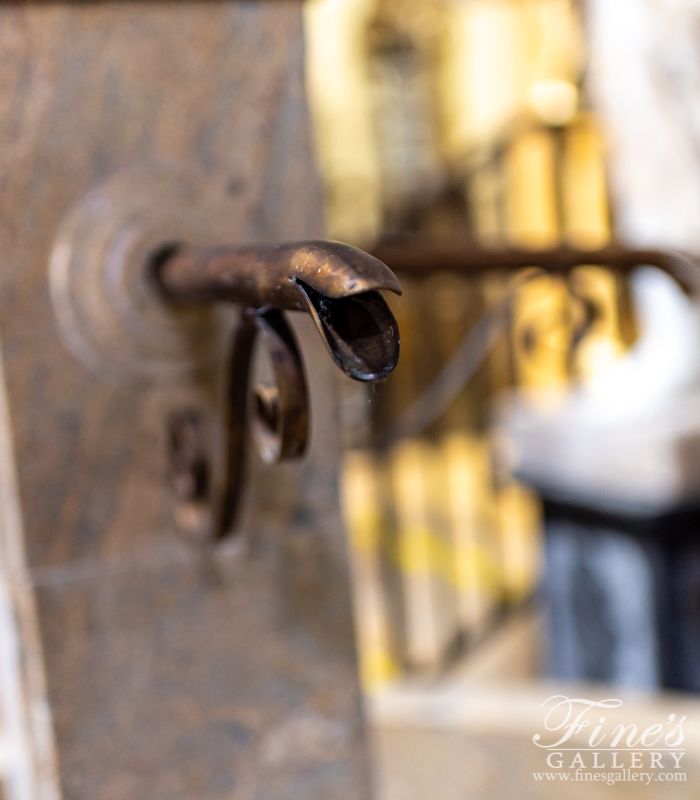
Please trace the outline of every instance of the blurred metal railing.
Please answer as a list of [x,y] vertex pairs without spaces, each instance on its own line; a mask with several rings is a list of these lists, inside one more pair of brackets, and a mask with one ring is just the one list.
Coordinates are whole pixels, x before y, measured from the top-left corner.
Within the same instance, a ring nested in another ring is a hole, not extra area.
[[[372,392],[370,431],[364,443],[349,454],[345,469],[344,498],[360,592],[361,645],[364,683],[369,689],[403,670],[436,671],[496,630],[508,612],[528,602],[538,587],[541,559],[540,508],[536,497],[495,466],[491,449],[496,433],[489,424],[489,407],[498,390],[522,386],[523,363],[557,350],[564,382],[574,376],[575,352],[597,335],[622,336],[620,329],[629,324],[624,285],[627,274],[638,265],[654,265],[669,273],[689,295],[700,296],[700,266],[684,255],[667,251],[633,250],[616,244],[592,251],[566,247],[546,250],[458,248],[397,239],[378,244],[373,253],[399,275],[406,292],[394,308],[402,333],[402,361],[394,376]],[[596,279],[614,296],[606,298],[621,307],[610,325],[610,304],[590,290]],[[548,305],[533,303],[533,286],[549,296]]]

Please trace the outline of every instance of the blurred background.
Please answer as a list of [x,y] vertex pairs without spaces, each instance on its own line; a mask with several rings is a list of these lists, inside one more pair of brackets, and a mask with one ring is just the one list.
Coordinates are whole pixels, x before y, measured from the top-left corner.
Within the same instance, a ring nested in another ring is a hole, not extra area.
[[[404,296],[389,299],[403,334],[401,361],[391,379],[372,389],[342,387],[346,452],[342,485],[343,508],[351,545],[361,678],[373,727],[378,785],[386,798],[579,797],[577,787],[537,787],[529,776],[540,760],[531,738],[542,718],[541,704],[551,695],[576,690],[627,698],[630,718],[682,708],[696,750],[700,683],[700,559],[694,533],[700,528],[698,306],[668,275],[648,267],[628,273],[585,261],[585,254],[612,244],[700,252],[699,7],[691,0],[309,0],[306,5],[307,87],[324,187],[328,236],[383,254],[396,245],[425,255],[432,267],[400,273]],[[439,269],[440,247],[480,266],[486,251],[533,251],[566,248],[576,249],[580,266],[561,276],[534,269]],[[688,784],[660,790],[623,784],[595,789],[610,796],[691,797],[699,775],[688,767]]]

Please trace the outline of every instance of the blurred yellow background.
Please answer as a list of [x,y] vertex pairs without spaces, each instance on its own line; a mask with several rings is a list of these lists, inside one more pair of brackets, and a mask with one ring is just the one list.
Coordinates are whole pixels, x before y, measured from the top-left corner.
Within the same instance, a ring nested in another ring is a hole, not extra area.
[[[369,248],[389,235],[471,246],[600,248],[611,239],[603,137],[582,88],[587,56],[581,20],[570,0],[309,0],[305,6],[308,92],[325,192],[327,236]],[[528,390],[564,388],[571,380],[587,380],[624,352],[632,337],[624,287],[604,268],[582,267],[569,280],[544,275],[523,283],[515,292],[510,330],[472,383],[425,433],[382,448],[354,448],[345,458],[343,503],[353,557],[362,682],[371,692],[408,671],[435,671],[488,635],[509,610],[529,600],[536,589],[541,569],[541,525],[538,501],[532,493],[495,468],[487,405],[496,391],[508,386]],[[373,425],[386,425],[424,391],[482,313],[508,291],[508,277],[493,274],[477,281],[439,274],[425,281],[404,281],[405,296],[392,304],[403,333],[401,365],[376,398]],[[592,307],[596,311],[579,337],[581,317]]]

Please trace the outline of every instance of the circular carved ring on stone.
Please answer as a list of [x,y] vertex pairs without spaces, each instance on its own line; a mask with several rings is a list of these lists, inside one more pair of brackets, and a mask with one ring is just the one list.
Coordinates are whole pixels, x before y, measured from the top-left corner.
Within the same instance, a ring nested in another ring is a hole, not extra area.
[[61,337],[74,356],[88,369],[111,382],[122,385],[155,380],[177,380],[197,366],[214,361],[220,355],[224,332],[221,308],[180,305],[163,300],[149,267],[154,255],[180,243],[205,246],[212,238],[205,219],[199,216],[203,193],[201,180],[164,167],[121,173],[91,192],[69,212],[59,229],[50,260],[50,288]]

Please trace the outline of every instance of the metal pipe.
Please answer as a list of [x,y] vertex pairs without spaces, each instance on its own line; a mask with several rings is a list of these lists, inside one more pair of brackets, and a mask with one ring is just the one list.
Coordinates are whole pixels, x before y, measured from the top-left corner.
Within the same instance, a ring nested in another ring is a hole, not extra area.
[[158,276],[162,286],[171,295],[180,299],[199,302],[227,300],[255,308],[268,307],[287,310],[308,310],[300,286],[304,284],[330,298],[337,299],[377,290],[389,290],[401,295],[400,283],[387,266],[374,256],[350,245],[329,241],[314,240],[303,242],[203,248],[175,247],[158,267]]
[[691,258],[678,252],[647,249],[629,249],[617,244],[594,250],[587,250],[565,247],[544,250],[475,248],[425,244],[405,241],[393,242],[387,241],[374,248],[373,254],[394,271],[417,276],[426,276],[433,272],[447,270],[474,276],[490,270],[518,269],[536,265],[550,272],[564,274],[579,266],[590,265],[604,266],[627,272],[641,265],[655,266],[670,274],[688,294],[700,298],[700,266]]
[[397,364],[399,351],[399,334],[395,319],[377,290],[388,290],[401,295],[400,283],[388,267],[370,254],[346,244],[315,240],[305,242],[237,247],[232,246],[211,248],[172,247],[163,250],[153,263],[156,279],[167,297],[181,302],[196,303],[223,301],[238,303],[244,307],[303,311],[310,313],[333,360],[345,373],[356,380],[373,381],[386,377]]

